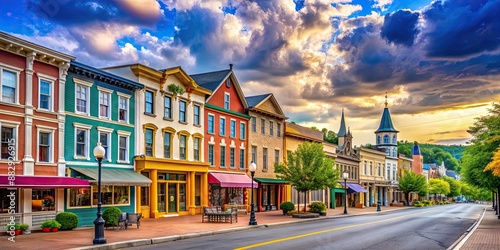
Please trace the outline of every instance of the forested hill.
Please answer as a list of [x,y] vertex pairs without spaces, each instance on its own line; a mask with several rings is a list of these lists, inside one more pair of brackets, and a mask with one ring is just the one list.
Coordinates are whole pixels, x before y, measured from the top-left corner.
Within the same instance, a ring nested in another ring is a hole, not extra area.
[[[463,152],[465,148],[465,146],[452,145],[448,146],[448,145],[424,144],[419,144],[420,149],[424,159],[424,163],[436,163],[437,165],[441,165],[441,162],[444,161],[445,167],[449,170],[453,170],[459,172],[460,168],[459,162]],[[398,142],[398,152],[405,155],[405,156],[410,158],[413,156],[411,154],[414,143],[406,142]]]

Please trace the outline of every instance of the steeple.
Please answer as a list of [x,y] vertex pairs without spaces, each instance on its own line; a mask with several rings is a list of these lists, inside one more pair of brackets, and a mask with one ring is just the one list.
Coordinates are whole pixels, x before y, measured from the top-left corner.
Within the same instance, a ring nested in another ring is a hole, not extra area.
[[379,127],[375,132],[375,133],[382,132],[399,132],[394,128],[391,117],[388,107],[387,97],[387,93],[386,91],[385,100],[385,106],[380,123]]
[[339,137],[343,137],[346,136],[346,127],[344,117],[344,111],[342,108],[341,122],[339,131],[337,136]]

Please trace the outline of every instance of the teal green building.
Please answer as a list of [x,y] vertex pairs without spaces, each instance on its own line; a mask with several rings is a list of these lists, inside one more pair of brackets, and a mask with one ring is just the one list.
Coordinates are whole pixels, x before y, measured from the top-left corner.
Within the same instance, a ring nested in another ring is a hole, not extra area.
[[106,151],[101,170],[101,198],[103,211],[108,207],[114,206],[120,208],[123,212],[136,213],[136,186],[150,186],[151,180],[134,171],[135,111],[136,100],[134,92],[144,89],[143,85],[95,68],[76,62],[72,62],[68,71],[65,89],[65,101],[64,148],[66,164],[66,170],[69,176],[89,180],[90,186],[85,188],[67,188],[65,196],[65,211],[76,213],[79,218],[79,226],[91,226],[96,217],[98,194],[97,182],[98,178],[98,164],[93,154],[94,148],[99,141]]

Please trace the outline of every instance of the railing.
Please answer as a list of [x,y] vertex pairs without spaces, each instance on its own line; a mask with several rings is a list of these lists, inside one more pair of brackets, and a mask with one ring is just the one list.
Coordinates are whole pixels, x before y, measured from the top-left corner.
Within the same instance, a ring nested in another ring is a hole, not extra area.
[[17,223],[21,223],[22,218],[22,214],[18,213],[19,214],[10,214],[6,213],[4,214],[0,214],[0,230],[2,231],[6,230],[7,224],[11,222],[11,216],[14,216],[15,218],[15,222]]
[[56,215],[56,213],[54,210],[53,212],[41,213],[33,213],[32,216],[32,227],[30,228],[39,228],[44,221],[48,220],[55,219]]

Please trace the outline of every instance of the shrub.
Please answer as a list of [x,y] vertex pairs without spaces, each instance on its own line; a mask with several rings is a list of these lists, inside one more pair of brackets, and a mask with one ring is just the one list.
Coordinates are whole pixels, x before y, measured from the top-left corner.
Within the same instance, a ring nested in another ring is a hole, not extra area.
[[119,217],[122,212],[121,211],[118,207],[110,207],[103,211],[103,213],[102,216],[105,221],[105,226],[117,226],[118,224]]
[[55,220],[48,220],[44,221],[41,225],[42,228],[60,228],[61,226],[61,224]]
[[6,225],[7,231],[13,231],[22,229],[19,227],[22,226],[18,223],[13,224],[13,225],[9,223],[7,224]]
[[315,213],[325,212],[326,210],[326,206],[323,202],[317,201],[316,202],[312,202],[309,206],[310,208],[310,212]]
[[293,203],[289,201],[285,202],[284,202],[280,204],[280,208],[283,212],[283,214],[288,214],[288,212],[292,211],[296,208],[295,207],[294,203]]
[[20,224],[20,229],[24,231],[25,231],[29,229],[29,225],[27,224]]
[[58,214],[57,214],[55,219],[61,224],[61,230],[71,230],[77,227],[78,223],[78,216],[75,214],[71,212],[63,212]]
[[421,203],[419,202],[421,201],[416,200],[414,201],[413,202],[414,207],[415,206]]

